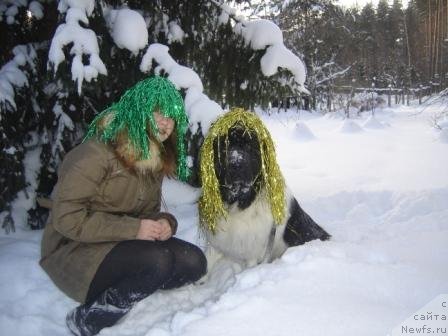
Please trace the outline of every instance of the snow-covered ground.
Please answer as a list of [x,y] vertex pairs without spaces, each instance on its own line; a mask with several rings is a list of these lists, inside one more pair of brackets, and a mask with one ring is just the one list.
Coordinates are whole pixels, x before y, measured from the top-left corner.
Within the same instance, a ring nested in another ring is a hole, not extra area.
[[[373,121],[367,114],[347,122],[334,115],[323,116],[293,111],[263,117],[276,143],[279,162],[288,184],[305,210],[334,237],[328,242],[315,241],[299,247],[290,248],[281,259],[246,270],[228,262],[220,262],[213,271],[209,281],[201,285],[192,285],[176,290],[158,292],[138,304],[119,325],[102,331],[101,335],[142,335],[153,336],[176,335],[282,335],[364,335],[386,335],[396,326],[439,294],[448,292],[448,144],[437,130],[430,126],[431,115],[447,106],[433,105],[422,110],[418,105],[377,110]],[[68,335],[64,322],[66,312],[77,305],[55,287],[38,265],[41,232],[20,231],[10,235],[0,234],[0,335]],[[194,201],[198,193],[186,187],[180,189],[171,182],[163,186],[169,209],[180,219],[179,237],[204,245],[197,233],[197,212]]]

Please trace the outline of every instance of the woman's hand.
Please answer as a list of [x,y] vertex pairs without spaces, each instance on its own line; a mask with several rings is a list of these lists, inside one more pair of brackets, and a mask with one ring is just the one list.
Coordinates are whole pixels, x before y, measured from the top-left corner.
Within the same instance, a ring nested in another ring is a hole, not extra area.
[[140,240],[151,240],[149,241],[159,240],[163,241],[168,239],[172,236],[172,232],[171,227],[167,219],[162,218],[158,220],[142,219],[140,223],[140,227],[138,232],[136,238]]
[[156,222],[160,223],[161,231],[160,229],[160,234],[158,240],[164,241],[168,239],[172,236],[172,230],[168,220],[164,218],[161,218]]

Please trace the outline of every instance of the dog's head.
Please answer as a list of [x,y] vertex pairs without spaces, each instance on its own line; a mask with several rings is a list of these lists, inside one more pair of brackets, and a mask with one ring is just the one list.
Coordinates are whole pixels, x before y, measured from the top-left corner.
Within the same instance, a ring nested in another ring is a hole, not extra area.
[[200,170],[202,193],[199,199],[199,213],[201,225],[207,230],[215,233],[218,228],[218,220],[237,209],[245,209],[252,205],[259,195],[270,206],[272,215],[275,223],[281,223],[285,216],[285,187],[284,180],[276,160],[274,144],[268,130],[264,125],[261,119],[255,114],[239,108],[234,108],[219,118],[211,127],[205,139],[201,149]]
[[214,145],[214,162],[215,172],[219,183],[221,196],[222,200],[229,205],[236,203],[240,209],[244,209],[250,206],[254,200],[261,185],[261,158],[258,139],[254,133],[244,129],[238,125],[230,128],[226,137],[220,137],[215,140]]

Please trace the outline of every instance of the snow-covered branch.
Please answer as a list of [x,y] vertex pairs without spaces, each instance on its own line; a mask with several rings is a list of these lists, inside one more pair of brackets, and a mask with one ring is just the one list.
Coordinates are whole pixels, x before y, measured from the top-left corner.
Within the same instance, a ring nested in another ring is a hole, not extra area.
[[25,66],[28,63],[34,69],[34,60],[36,56],[35,49],[30,45],[27,46],[23,45],[18,45],[13,50],[14,58],[3,66],[0,70],[0,103],[4,103],[9,102],[11,106],[15,109],[17,108],[15,101],[15,95],[14,86],[19,88],[28,85],[28,80],[26,75],[19,67]]
[[[351,69],[351,66],[347,67],[347,68],[337,72],[333,73],[326,77],[316,82],[316,85],[319,85],[331,80],[342,76]],[[330,65],[329,62],[322,67],[326,67]]]
[[[69,53],[73,55],[71,67],[72,79],[77,82],[78,94],[81,94],[82,83],[85,80],[89,82],[100,74],[107,75],[107,69],[103,62],[99,56],[99,48],[96,35],[93,30],[84,28],[79,24],[80,21],[85,24],[89,23],[88,18],[93,12],[95,4],[95,0],[60,0],[58,10],[62,13],[66,12],[65,23],[60,25],[57,29],[51,43],[48,59],[50,67],[51,64],[55,73],[60,63],[65,60],[65,55],[63,49],[67,44],[74,43]],[[83,55],[89,55],[89,60],[87,65],[83,64]]]
[[32,18],[38,20],[42,19],[44,15],[43,8],[42,4],[38,1],[18,0],[11,0],[5,1],[0,2],[0,21],[5,20],[8,25],[18,24],[17,17],[19,13],[19,9],[22,7],[27,7],[27,14],[28,18]]
[[190,128],[193,134],[197,132],[199,123],[201,125],[202,133],[206,134],[212,122],[216,120],[223,112],[221,106],[203,93],[203,85],[201,79],[195,71],[185,66],[180,65],[173,59],[169,53],[169,47],[158,43],[154,43],[149,46],[141,62],[140,69],[143,72],[149,72],[152,68],[154,60],[158,65],[155,69],[156,74],[164,70],[168,75],[168,79],[173,82],[177,89],[186,89],[185,106],[190,122]]
[[[235,33],[239,34],[244,38],[246,45],[250,46],[253,50],[266,50],[260,61],[261,70],[264,76],[269,77],[277,73],[279,68],[283,68],[288,70],[293,74],[295,83],[298,90],[309,95],[309,92],[304,85],[306,77],[306,68],[302,60],[284,45],[283,39],[283,35],[280,29],[276,24],[269,20],[262,19],[250,21],[247,21],[240,16],[236,16],[236,10],[225,4],[214,0],[211,1],[221,8],[225,17],[234,19],[237,23],[234,28]],[[220,22],[227,22],[228,20],[222,20],[223,13],[220,17]]]
[[146,47],[148,43],[148,32],[145,20],[139,12],[130,9],[124,8],[116,10],[108,7],[104,7],[103,10],[105,20],[115,44],[122,49],[127,49],[132,52],[135,57],[140,50]]

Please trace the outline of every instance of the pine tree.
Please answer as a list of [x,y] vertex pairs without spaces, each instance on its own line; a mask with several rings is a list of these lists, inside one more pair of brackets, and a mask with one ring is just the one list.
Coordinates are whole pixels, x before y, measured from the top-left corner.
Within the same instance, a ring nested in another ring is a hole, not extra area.
[[426,77],[425,70],[425,48],[422,47],[422,43],[424,43],[425,37],[424,31],[422,29],[419,11],[417,7],[416,2],[413,0],[409,2],[409,4],[405,11],[406,21],[406,33],[405,35],[407,48],[406,49],[407,68],[409,69],[409,75],[411,86],[417,86],[422,83],[424,77]]
[[[251,109],[256,105],[267,106],[277,95],[297,95],[297,88],[289,70],[281,69],[275,74],[266,78],[260,70],[260,61],[267,50],[253,50],[246,42],[243,36],[235,32],[240,20],[231,13],[226,13],[217,1],[160,1],[112,0],[101,2],[85,1],[86,8],[72,9],[70,1],[62,0],[57,3],[44,1],[17,0],[0,7],[1,46],[0,60],[2,65],[0,107],[0,127],[2,139],[0,150],[0,160],[8,164],[1,167],[0,189],[2,189],[0,219],[4,227],[11,229],[14,221],[27,222],[21,218],[11,218],[16,213],[28,213],[28,223],[35,229],[43,226],[42,216],[35,204],[35,198],[41,196],[48,197],[56,180],[57,168],[65,153],[81,141],[87,125],[96,114],[118,99],[124,91],[139,80],[156,72],[155,63],[148,73],[141,72],[140,66],[146,47],[131,51],[117,43],[108,28],[115,10],[127,8],[136,11],[144,19],[148,33],[148,44],[159,43],[169,46],[169,53],[178,63],[193,69],[200,76],[206,95],[223,106],[240,106]],[[92,37],[98,48],[86,44],[81,48],[68,37],[57,39],[74,17],[77,31]],[[201,128],[197,134],[191,134],[190,154],[196,158],[201,139]],[[21,85],[9,82],[11,71],[26,79]],[[25,160],[36,160],[33,165],[26,165]],[[250,5],[250,1],[236,1],[241,4]],[[190,183],[197,185],[197,175]],[[22,211],[13,211],[20,206]],[[28,171],[31,166],[36,171]],[[23,46],[14,49],[19,43]],[[11,51],[16,50],[15,56]]]
[[377,19],[376,22],[376,32],[377,30],[376,38],[376,43],[379,49],[379,53],[380,65],[383,71],[388,71],[384,68],[391,65],[389,58],[389,52],[388,45],[390,38],[390,19],[389,15],[390,13],[390,9],[387,0],[380,0],[377,7],[376,12]]
[[379,74],[378,52],[378,48],[375,37],[376,33],[376,15],[371,3],[367,3],[363,8],[360,14],[358,27],[359,27],[361,41],[360,42],[360,48],[361,52],[360,59],[360,79],[362,84],[366,86],[370,86],[372,82]]
[[289,1],[287,5],[281,9],[276,19],[279,25],[285,33],[285,39],[289,47],[297,53],[301,52],[306,63],[308,72],[307,77],[307,83],[308,87],[311,92],[311,108],[315,109],[319,106],[325,109],[327,108],[326,103],[330,100],[328,96],[332,94],[332,84],[336,78],[342,76],[344,72],[340,62],[345,56],[345,52],[350,50],[343,47],[347,40],[347,29],[344,25],[344,13],[341,8],[334,6],[329,0],[297,0],[295,1]]

